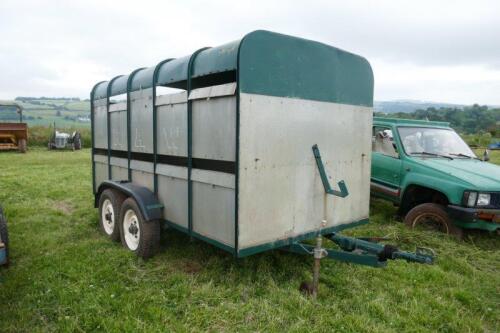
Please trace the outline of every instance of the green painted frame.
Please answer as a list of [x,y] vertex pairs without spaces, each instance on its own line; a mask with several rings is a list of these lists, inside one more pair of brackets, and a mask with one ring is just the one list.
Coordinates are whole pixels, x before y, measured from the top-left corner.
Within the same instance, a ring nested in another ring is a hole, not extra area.
[[139,68],[135,70],[128,76],[127,81],[127,93],[126,91],[127,97],[127,108],[126,113],[127,111],[127,149],[128,169],[128,181],[132,181],[131,158],[131,103],[130,99],[131,87],[132,81],[136,73],[142,70],[147,69],[143,67],[144,68]]
[[162,65],[174,59],[175,58],[169,58],[162,61],[156,65],[154,70],[152,82],[152,86],[153,90],[152,89],[153,101],[153,178],[153,189],[156,196],[158,192],[158,176],[156,171],[157,163],[157,151],[158,147],[157,140],[157,107],[156,103],[157,89],[157,85],[159,70]]
[[311,231],[297,236],[275,241],[273,242],[269,242],[246,248],[238,250],[237,257],[244,257],[265,251],[270,250],[286,247],[298,242],[316,237],[319,235],[326,235],[359,226],[369,223],[369,219],[367,218],[361,220],[345,224],[335,226],[318,230]]
[[91,91],[90,96],[90,111],[91,125],[91,152],[92,174],[92,184],[93,194],[97,193],[96,192],[95,175],[95,158],[94,150],[95,146],[94,127],[94,107],[95,93],[98,86],[108,81],[101,81],[94,85],[94,86]]
[[187,109],[188,131],[187,145],[188,151],[188,231],[189,235],[193,236],[193,221],[192,212],[193,206],[192,199],[193,201],[192,184],[192,164],[193,166],[192,157],[192,102],[189,98],[189,95],[192,89],[192,78],[193,64],[195,60],[197,55],[201,52],[209,48],[210,47],[205,47],[199,49],[192,54],[190,58],[188,63],[187,84]]
[[106,110],[107,114],[106,118],[107,122],[107,143],[108,149],[107,147],[108,169],[108,179],[112,180],[112,176],[111,157],[111,138],[110,117],[110,110],[111,100],[110,102],[112,86],[115,80],[116,80],[121,77],[123,77],[123,75],[119,75],[111,79],[108,83],[106,100],[107,98],[106,105]]

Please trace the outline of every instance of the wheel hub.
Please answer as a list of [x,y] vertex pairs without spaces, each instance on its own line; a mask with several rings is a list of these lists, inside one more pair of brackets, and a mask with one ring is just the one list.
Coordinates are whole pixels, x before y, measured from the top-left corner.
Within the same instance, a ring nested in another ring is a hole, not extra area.
[[115,224],[114,215],[114,211],[112,203],[109,199],[107,199],[103,202],[101,216],[102,221],[102,225],[106,234],[111,235],[114,231]]
[[130,225],[129,230],[129,232],[136,237],[137,237],[138,232],[139,230],[137,226],[135,221]]
[[124,238],[127,246],[130,250],[135,251],[138,247],[140,242],[141,234],[140,226],[138,218],[134,210],[130,209],[125,212],[123,219],[123,224]]
[[107,212],[105,215],[105,219],[108,223],[112,223],[113,222],[112,217],[112,212]]

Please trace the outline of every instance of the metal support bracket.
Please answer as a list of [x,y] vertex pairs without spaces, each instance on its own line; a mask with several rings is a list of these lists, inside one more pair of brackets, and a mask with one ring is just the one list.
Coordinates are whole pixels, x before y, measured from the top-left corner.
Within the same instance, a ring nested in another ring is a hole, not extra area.
[[431,264],[434,262],[435,254],[433,250],[426,248],[417,248],[415,253],[408,252],[399,250],[397,247],[390,245],[386,245],[336,234],[325,235],[342,249],[349,252],[361,252],[376,256],[378,260],[384,262],[388,260],[404,259],[409,262],[415,262],[425,264]]
[[[377,256],[368,254],[360,254],[351,252],[341,251],[333,249],[323,249],[323,257],[324,257],[339,261],[364,265],[374,267],[384,267],[387,265],[385,261],[380,261]],[[315,246],[310,245],[297,242],[288,246],[282,249],[293,253],[310,255],[314,253]]]
[[333,189],[330,184],[323,164],[318,146],[315,143],[312,147],[313,152],[323,185],[326,193],[336,196],[345,197],[349,194],[345,183],[343,180],[339,181],[338,184],[340,191]]
[[318,248],[314,246],[297,242],[283,248],[283,250],[299,254],[314,255],[315,259],[320,259],[325,257],[339,261],[352,263],[375,267],[385,267],[387,264],[387,260],[393,260],[402,259],[411,262],[426,264],[433,264],[435,258],[435,254],[433,250],[426,248],[418,247],[414,253],[399,250],[397,247],[390,245],[385,245],[362,240],[337,234],[324,235],[339,246],[341,250]]

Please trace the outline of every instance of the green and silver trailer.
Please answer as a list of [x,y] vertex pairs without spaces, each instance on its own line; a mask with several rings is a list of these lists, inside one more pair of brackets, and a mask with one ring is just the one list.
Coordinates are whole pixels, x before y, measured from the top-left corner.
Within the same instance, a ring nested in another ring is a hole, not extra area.
[[[339,235],[339,231],[367,223],[369,215],[371,140],[373,93],[373,75],[369,63],[362,57],[321,43],[266,31],[255,31],[234,42],[211,48],[202,48],[188,56],[165,60],[152,67],[138,69],[129,74],[96,84],[91,93],[93,185],[102,231],[142,257],[150,257],[158,247],[160,226],[166,225],[225,250],[239,258],[273,249],[313,254],[318,261],[325,256],[341,260],[382,267],[388,259],[402,258],[425,263],[432,262],[432,256],[421,251],[414,254],[402,252],[395,248]],[[322,235],[340,245],[340,250],[326,250],[321,247]],[[332,189],[328,176],[341,181]],[[316,238],[316,247],[300,242]]]

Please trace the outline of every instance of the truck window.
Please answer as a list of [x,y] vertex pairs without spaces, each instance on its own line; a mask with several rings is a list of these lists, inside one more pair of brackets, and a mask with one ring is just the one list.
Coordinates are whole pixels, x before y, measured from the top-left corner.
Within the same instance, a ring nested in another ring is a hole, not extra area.
[[372,151],[375,152],[381,153],[381,154],[397,158],[399,157],[395,143],[394,143],[392,130],[386,127],[374,126],[372,134]]

